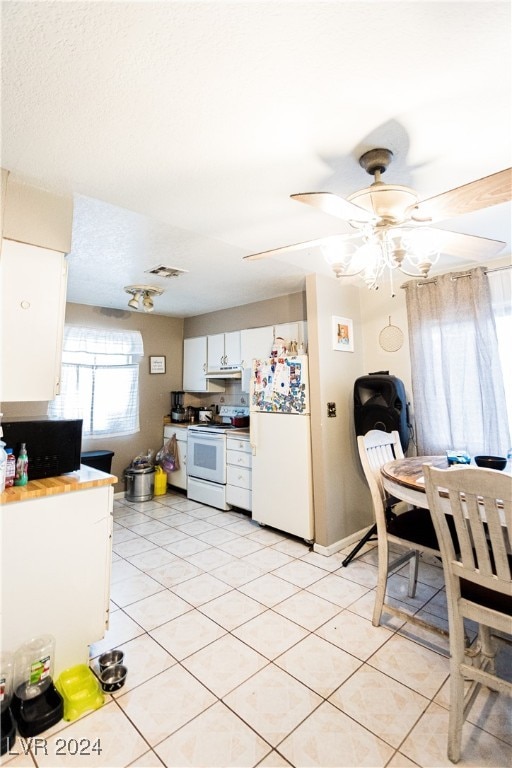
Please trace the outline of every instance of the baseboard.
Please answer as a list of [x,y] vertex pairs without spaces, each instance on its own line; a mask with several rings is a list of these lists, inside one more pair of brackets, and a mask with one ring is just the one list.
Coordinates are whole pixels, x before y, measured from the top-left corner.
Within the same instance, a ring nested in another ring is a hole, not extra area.
[[361,540],[370,529],[371,525],[358,531],[357,531],[345,538],[325,547],[315,542],[312,550],[317,553],[328,557],[351,545],[356,543]]

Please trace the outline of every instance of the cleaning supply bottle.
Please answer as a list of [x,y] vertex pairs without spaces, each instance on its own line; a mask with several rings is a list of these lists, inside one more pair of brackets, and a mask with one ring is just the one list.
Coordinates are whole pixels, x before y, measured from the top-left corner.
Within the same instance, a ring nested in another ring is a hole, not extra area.
[[3,430],[1,424],[1,418],[4,414],[0,413],[0,493],[4,491],[5,487],[6,474],[7,460],[7,455],[5,451],[5,444],[2,439],[3,435]]
[[27,484],[28,480],[28,457],[25,443],[22,443],[18,457],[16,467],[16,473],[14,483],[15,486],[23,486]]
[[5,443],[0,439],[0,494],[4,491],[6,483],[7,454],[5,450]]
[[16,472],[16,458],[12,448],[6,448],[7,459],[5,481],[5,487],[7,488],[13,486]]

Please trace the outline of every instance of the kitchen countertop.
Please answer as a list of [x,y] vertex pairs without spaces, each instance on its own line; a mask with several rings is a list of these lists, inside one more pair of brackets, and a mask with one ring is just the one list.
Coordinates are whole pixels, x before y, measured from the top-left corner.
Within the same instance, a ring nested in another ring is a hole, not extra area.
[[102,472],[91,467],[81,464],[80,470],[55,477],[44,478],[36,480],[31,480],[24,486],[14,486],[7,488],[0,496],[0,505],[12,502],[29,500],[42,497],[83,490],[115,484],[118,480],[116,476]]

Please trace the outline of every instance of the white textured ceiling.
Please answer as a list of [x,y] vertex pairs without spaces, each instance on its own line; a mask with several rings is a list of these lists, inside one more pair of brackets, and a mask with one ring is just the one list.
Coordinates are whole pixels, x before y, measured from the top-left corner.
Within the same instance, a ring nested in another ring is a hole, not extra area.
[[[347,195],[371,182],[356,160],[365,149],[386,145],[396,156],[384,180],[412,185],[424,198],[512,165],[510,6],[508,2],[344,2],[317,0],[129,2],[14,2],[2,1],[2,166],[29,183],[76,196],[68,298],[75,302],[126,309],[125,284],[150,283],[167,288],[155,304],[157,313],[186,316],[302,290],[307,271],[329,271],[316,249],[278,259],[244,263],[243,255],[344,231],[343,222],[289,199],[291,193],[320,190]],[[443,224],[448,229],[507,241],[510,254],[510,205],[505,204]],[[153,278],[144,271],[161,263],[190,271],[178,279]],[[466,266],[444,259],[442,267]]]

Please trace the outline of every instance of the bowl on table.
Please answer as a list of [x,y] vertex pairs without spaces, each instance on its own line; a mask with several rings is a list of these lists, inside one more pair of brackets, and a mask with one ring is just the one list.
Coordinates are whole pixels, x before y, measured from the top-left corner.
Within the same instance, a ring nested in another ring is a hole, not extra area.
[[475,456],[474,459],[475,463],[478,467],[485,468],[489,468],[499,470],[505,469],[507,462],[507,458],[503,457],[495,456]]

